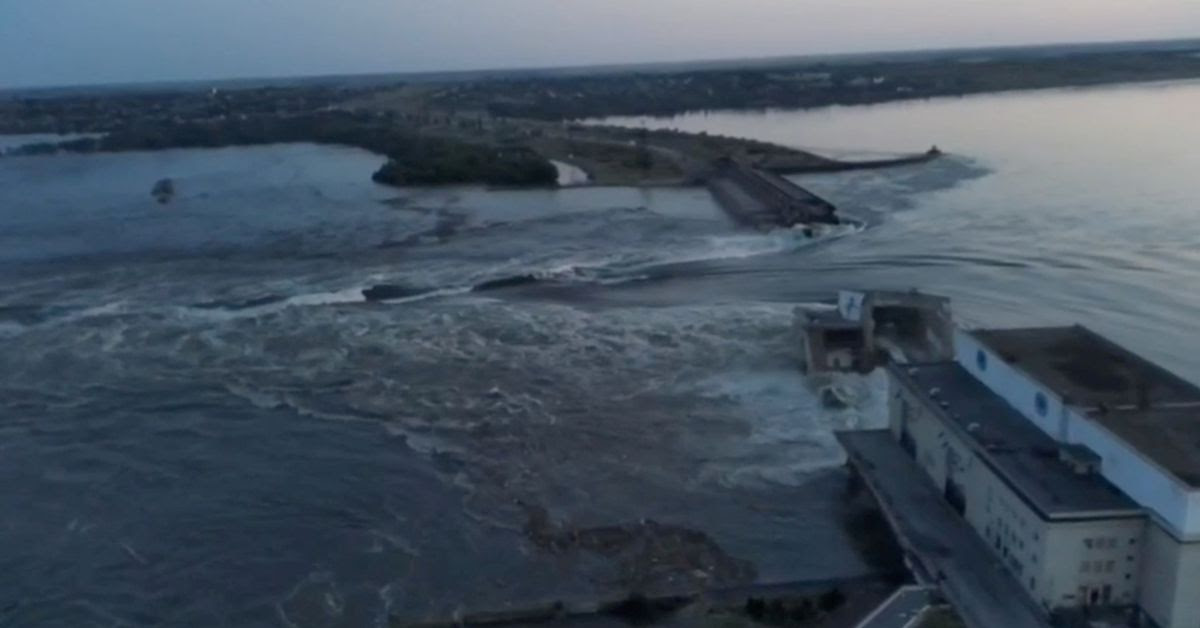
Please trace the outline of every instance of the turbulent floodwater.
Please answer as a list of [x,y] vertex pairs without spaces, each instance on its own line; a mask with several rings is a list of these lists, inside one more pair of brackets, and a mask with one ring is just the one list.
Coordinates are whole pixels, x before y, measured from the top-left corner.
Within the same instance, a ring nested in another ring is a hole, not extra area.
[[[808,382],[797,374],[792,312],[840,287],[922,287],[952,295],[968,323],[1037,324],[1080,320],[1131,343],[1194,378],[1200,371],[1185,331],[1196,310],[1196,181],[1200,87],[1179,85],[1022,94],[802,113],[717,114],[654,122],[826,148],[907,150],[937,142],[955,156],[920,168],[800,178],[869,226],[835,229],[810,240],[799,233],[748,234],[731,225],[702,190],[582,189],[527,192],[392,190],[369,183],[379,158],[357,151],[307,146],[0,160],[0,524],[0,625],[381,626],[388,613],[413,618],[626,591],[858,575],[870,571],[842,526],[844,479],[832,429],[879,424],[883,399],[879,378]],[[854,401],[847,410],[824,410],[814,391],[833,382]],[[174,178],[177,199],[162,207],[149,196],[154,180]],[[367,302],[362,290],[382,286],[386,300]]]

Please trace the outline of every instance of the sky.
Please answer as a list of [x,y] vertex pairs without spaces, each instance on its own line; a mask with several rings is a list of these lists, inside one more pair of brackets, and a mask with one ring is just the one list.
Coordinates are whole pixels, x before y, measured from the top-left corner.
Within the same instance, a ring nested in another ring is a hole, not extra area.
[[175,80],[559,66],[1019,44],[1200,37],[1200,0],[0,0],[0,87],[19,87]]

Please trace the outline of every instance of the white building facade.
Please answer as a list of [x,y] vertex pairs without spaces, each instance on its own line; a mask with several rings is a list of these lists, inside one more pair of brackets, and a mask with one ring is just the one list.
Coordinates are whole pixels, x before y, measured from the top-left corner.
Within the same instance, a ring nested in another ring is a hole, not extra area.
[[[890,429],[948,500],[993,550],[1001,562],[1034,600],[1048,612],[1069,606],[1135,606],[1145,516],[1135,503],[1116,494],[1108,497],[1102,478],[1075,473],[1055,458],[1052,463],[1060,466],[1054,479],[1056,492],[1021,490],[1043,468],[1036,462],[1026,469],[1022,457],[1036,455],[1037,440],[1029,434],[1008,438],[1008,425],[976,426],[987,418],[970,415],[969,407],[984,390],[966,389],[956,399],[947,388],[962,385],[938,374],[926,378],[927,371],[961,370],[956,364],[931,367],[895,367],[891,368]],[[1007,456],[1017,456],[1014,464],[1002,459]],[[1101,495],[1099,501],[1086,498],[1093,493]]]
[[[1144,510],[1145,518],[1120,518],[1055,523],[1020,505],[1019,495],[1004,491],[983,473],[970,478],[973,493],[985,492],[993,513],[967,507],[966,518],[987,537],[1001,527],[1001,539],[1016,539],[1018,555],[1040,556],[1034,598],[1055,605],[1133,602],[1152,623],[1163,628],[1200,628],[1200,389],[1081,327],[1020,330],[957,331],[955,342],[955,363],[1058,445],[1095,455],[1096,472]],[[917,458],[937,482],[941,476],[937,461],[931,466]],[[929,434],[916,439],[928,443]]]

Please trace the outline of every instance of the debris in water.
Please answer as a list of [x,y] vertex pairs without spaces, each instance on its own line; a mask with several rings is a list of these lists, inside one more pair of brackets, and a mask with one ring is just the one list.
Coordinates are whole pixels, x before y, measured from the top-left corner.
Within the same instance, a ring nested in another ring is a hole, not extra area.
[[169,178],[164,178],[155,183],[150,194],[161,204],[166,204],[173,200],[176,192],[173,180]]
[[120,542],[119,545],[132,559],[142,565],[148,565],[148,561],[142,556],[129,544],[125,542]]

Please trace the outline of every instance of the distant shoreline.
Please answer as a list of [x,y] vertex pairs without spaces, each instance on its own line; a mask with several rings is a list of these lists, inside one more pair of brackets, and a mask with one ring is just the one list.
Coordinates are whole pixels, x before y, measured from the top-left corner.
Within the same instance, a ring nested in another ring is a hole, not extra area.
[[561,169],[551,162],[569,163],[587,174],[588,185],[652,186],[702,184],[718,160],[733,159],[754,167],[781,173],[826,172],[916,164],[931,158],[920,154],[855,162],[827,158],[796,148],[741,138],[576,122],[631,117],[670,117],[692,112],[802,110],[1041,90],[1170,83],[1200,79],[1200,39],[1165,42],[985,49],[839,57],[836,61],[807,58],[802,63],[764,62],[753,68],[725,63],[681,70],[669,64],[657,72],[568,74],[550,72],[508,74],[505,79],[410,84],[330,85],[178,91],[107,92],[90,96],[54,95],[30,99],[0,98],[0,133],[103,133],[103,137],[21,148],[15,154],[149,150],[305,142],[354,146],[387,156],[388,162],[373,176],[377,182],[397,186],[476,184],[543,187],[557,185]]
[[759,57],[620,62],[557,66],[406,71],[373,71],[332,74],[193,78],[189,79],[167,78],[153,80],[63,85],[0,86],[0,96],[56,96],[121,92],[188,91],[219,89],[251,89],[269,87],[312,87],[338,85],[364,87],[402,83],[448,83],[517,78],[619,75],[633,73],[669,73],[729,69],[760,69],[792,65],[821,64],[852,64],[858,62],[904,59],[945,59],[965,55],[998,54],[1002,56],[1039,56],[1082,53],[1183,50],[1200,49],[1200,38],[1089,41],[1003,45],[999,46],[829,52]]
[[1081,91],[1128,87],[1168,87],[1178,85],[1200,84],[1200,76],[1193,77],[1140,80],[1134,79],[1115,82],[1106,82],[1039,87],[1000,89],[992,91],[914,98],[909,98],[852,104],[834,104],[800,107],[736,108],[692,110],[672,114],[654,115],[650,114],[636,115],[616,115],[580,120],[584,123],[609,124],[612,119],[644,119],[665,121],[688,116],[712,114],[765,113],[816,112],[826,109],[869,107],[908,103],[921,103],[959,100],[992,96],[1018,95],[1030,93]]

